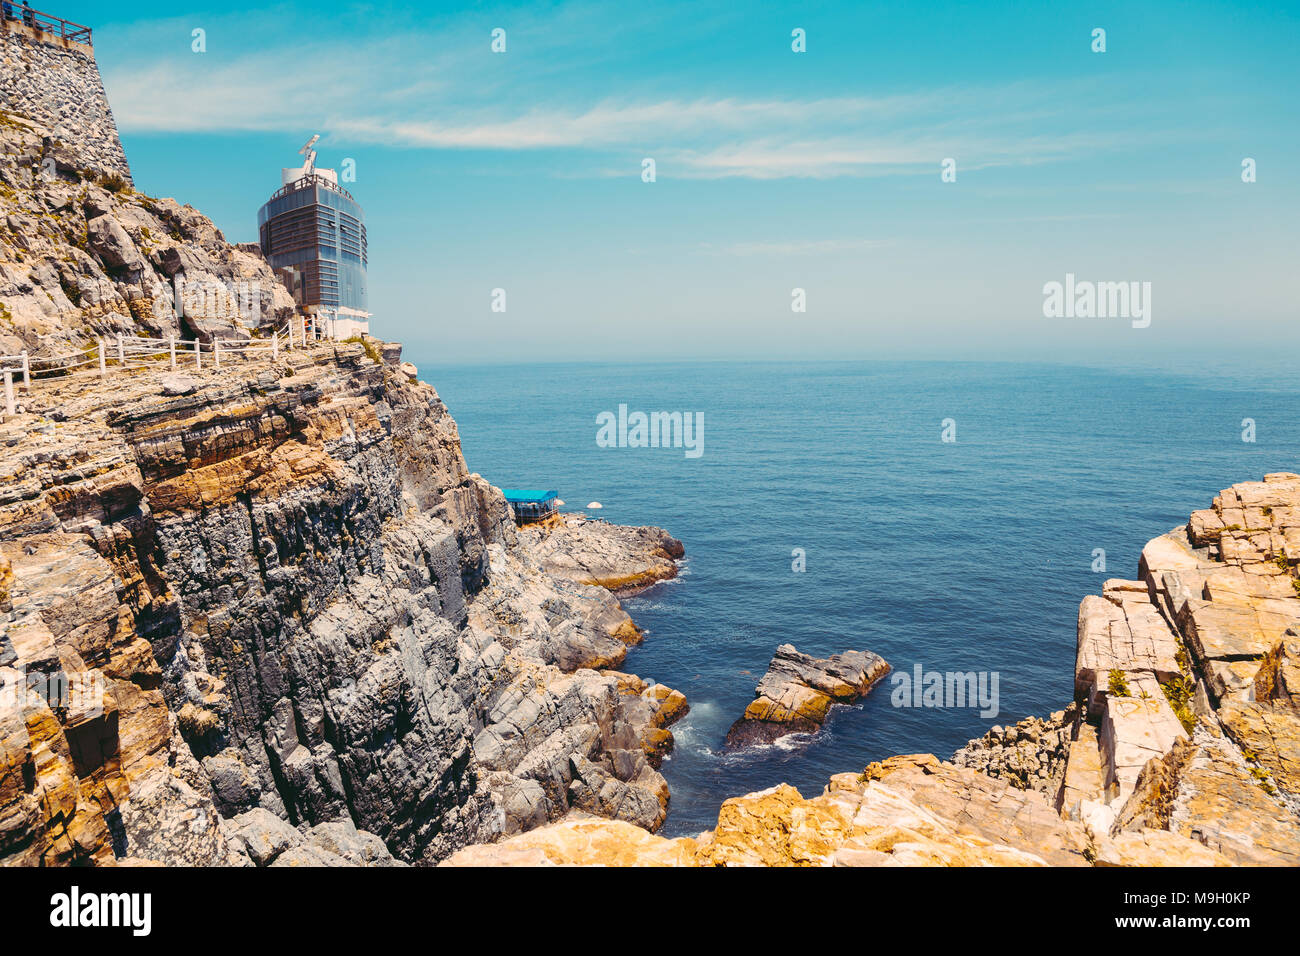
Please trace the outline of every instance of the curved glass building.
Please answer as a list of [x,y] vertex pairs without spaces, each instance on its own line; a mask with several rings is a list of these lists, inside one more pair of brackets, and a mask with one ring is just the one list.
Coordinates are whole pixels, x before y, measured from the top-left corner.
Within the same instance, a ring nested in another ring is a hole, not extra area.
[[367,243],[363,209],[347,191],[338,186],[333,169],[283,169],[284,184],[261,209],[258,214],[260,246],[272,269],[283,279],[299,306],[311,319],[318,334],[339,339],[368,332],[367,289]]

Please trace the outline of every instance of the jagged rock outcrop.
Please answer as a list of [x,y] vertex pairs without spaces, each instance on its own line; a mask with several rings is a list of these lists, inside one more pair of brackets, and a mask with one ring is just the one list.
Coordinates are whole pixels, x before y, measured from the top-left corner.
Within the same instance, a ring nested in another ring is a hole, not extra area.
[[977,770],[989,776],[1006,781],[1018,789],[1035,791],[1054,798],[1062,786],[1077,717],[1077,705],[1072,704],[1044,719],[1028,717],[1012,725],[994,727],[983,737],[972,741],[953,755],[953,765]]
[[563,515],[554,523],[524,526],[518,533],[531,552],[551,576],[579,583],[600,586],[620,594],[630,594],[678,574],[677,560],[684,556],[683,544],[662,529],[651,527],[634,528],[612,525],[602,520],[579,515]]
[[817,659],[796,650],[791,644],[778,646],[765,674],[756,687],[756,697],[728,731],[724,746],[729,749],[769,743],[789,734],[815,732],[823,725],[833,705],[850,703],[861,698],[891,669],[888,663],[871,652],[852,650],[823,659]]
[[[165,368],[101,380],[84,376],[32,391],[27,413],[0,424],[0,549],[8,581],[4,666],[16,681],[35,671],[93,675],[107,683],[105,713],[85,715],[36,702],[6,717],[6,793],[0,823],[0,858],[10,862],[109,862],[116,858],[229,863],[242,852],[221,822],[264,810],[297,831],[344,821],[380,839],[394,856],[409,862],[437,859],[465,843],[510,834],[583,808],[652,828],[664,820],[669,795],[657,763],[672,741],[666,727],[687,709],[680,693],[606,668],[621,661],[634,626],[607,590],[550,578],[516,537],[502,494],[465,469],[455,424],[433,390],[368,357],[360,344],[286,350],[277,362],[253,359],[188,373],[194,387],[177,390]],[[193,818],[206,821],[206,843],[171,830]]]
[[1117,839],[1141,827],[1191,836],[1236,864],[1294,864],[1300,857],[1300,783],[1300,727],[1294,694],[1300,658],[1294,627],[1300,617],[1300,588],[1295,571],[1300,552],[1300,476],[1279,472],[1223,491],[1209,510],[1194,512],[1188,525],[1153,540],[1143,549],[1138,581],[1106,581],[1101,597],[1085,597],[1080,609],[1074,692],[1081,708],[1070,734],[1065,770],[1055,801],[1061,812]]
[[259,806],[223,822],[223,827],[232,845],[244,853],[254,866],[401,866],[400,862],[393,859],[383,841],[373,834],[360,831],[346,818],[301,829],[293,827],[280,817]]
[[118,334],[165,338],[248,338],[250,327],[283,324],[293,310],[293,300],[255,246],[231,246],[207,217],[173,199],[153,199],[133,190],[127,180],[95,172],[87,153],[73,150],[46,128],[19,112],[0,114],[0,354],[30,353],[33,360],[96,348],[98,337],[114,338]]

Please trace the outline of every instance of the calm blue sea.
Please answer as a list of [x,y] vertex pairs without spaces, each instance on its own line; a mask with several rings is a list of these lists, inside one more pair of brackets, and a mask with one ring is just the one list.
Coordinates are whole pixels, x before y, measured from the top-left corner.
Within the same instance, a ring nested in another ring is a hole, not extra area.
[[[1179,524],[1230,483],[1300,466],[1297,389],[1285,368],[1267,376],[1257,367],[1188,368],[1185,373],[1040,365],[944,363],[577,365],[442,368],[411,355],[458,420],[467,464],[499,487],[555,487],[571,508],[598,499],[611,522],[660,525],[684,541],[688,556],[681,577],[624,602],[647,638],[629,654],[626,669],[684,691],[692,706],[688,719],[673,728],[678,748],[663,768],[673,793],[667,835],[691,834],[713,826],[722,799],[787,781],[812,796],[829,777],[894,753],[932,752],[945,756],[992,725],[1058,709],[1071,699],[1077,603],[1107,576],[1132,577],[1143,543]],[[727,727],[745,708],[776,646],[786,642],[817,656],[857,647],[881,654],[898,669],[997,671],[1001,714],[986,720],[974,709],[892,708],[886,682],[857,706],[837,710],[823,734],[732,756],[718,753]],[[598,448],[595,416],[622,404],[633,410],[703,412],[705,453],[692,461],[679,449]],[[956,421],[956,443],[941,442],[943,419]],[[1256,421],[1256,443],[1241,440],[1245,417]],[[796,547],[806,552],[806,572],[791,570]],[[1097,548],[1105,549],[1106,573],[1091,570]]]

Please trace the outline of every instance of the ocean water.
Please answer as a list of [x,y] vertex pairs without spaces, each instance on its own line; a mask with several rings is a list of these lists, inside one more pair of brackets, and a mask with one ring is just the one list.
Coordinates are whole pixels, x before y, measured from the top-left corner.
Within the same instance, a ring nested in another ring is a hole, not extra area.
[[[673,791],[665,835],[692,834],[713,826],[722,799],[788,781],[806,795],[818,794],[829,776],[895,753],[934,752],[944,757],[993,725],[1051,712],[1071,700],[1077,603],[1109,577],[1133,577],[1144,542],[1178,525],[1228,484],[1298,467],[1297,388],[1286,369],[1264,376],[1257,366],[1201,368],[1178,372],[1043,365],[883,362],[877,363],[478,366],[453,368],[419,364],[457,418],[468,465],[500,487],[554,487],[572,510],[599,500],[611,522],[660,525],[685,543],[682,576],[623,602],[647,636],[628,656],[625,669],[684,691],[692,712],[673,728],[677,749],[662,769]],[[745,708],[776,647],[785,642],[817,657],[852,648],[875,651],[899,670],[972,671],[998,674],[999,714],[983,717],[976,707],[906,708],[892,706],[888,678],[856,706],[837,708],[822,733],[730,755],[720,752],[726,730]],[[703,455],[691,460],[680,448],[598,448],[596,417],[622,404],[631,410],[703,412]],[[956,423],[956,442],[941,441],[943,420]],[[1241,440],[1245,418],[1255,420],[1256,442]],[[793,571],[793,549],[804,549],[806,571]],[[1094,549],[1105,549],[1106,571],[1094,572]]]

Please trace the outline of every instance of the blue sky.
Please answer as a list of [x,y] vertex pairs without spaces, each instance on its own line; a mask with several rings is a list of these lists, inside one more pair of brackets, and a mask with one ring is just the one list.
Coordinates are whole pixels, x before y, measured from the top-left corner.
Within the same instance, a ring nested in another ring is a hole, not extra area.
[[[118,7],[72,1],[37,5],[96,28],[96,52],[139,189],[195,204],[236,241],[256,240],[255,215],[309,134],[321,132],[319,163],[357,162],[353,192],[368,212],[372,330],[433,361],[904,357],[1042,359],[1168,364],[1232,351],[1276,357],[1300,346],[1296,284],[1300,198],[1300,14],[1296,7],[1190,3],[704,3],[461,5],[286,3],[257,10],[142,1]],[[1138,330],[1122,319],[1044,319],[1042,286],[1070,272],[1088,280],[1152,282],[1152,326]],[[1242,158],[1257,160],[1258,182],[1241,183]],[[506,289],[507,313],[490,312],[492,289]],[[807,313],[791,312],[791,289],[806,289]],[[506,29],[507,53],[492,54],[490,32]],[[791,29],[806,30],[807,53],[791,52]],[[941,183],[940,162],[956,159],[957,182]],[[207,53],[191,52],[192,29],[206,30]],[[1106,29],[1107,52],[1091,52],[1093,28]],[[657,182],[641,182],[643,158],[656,159]]]

